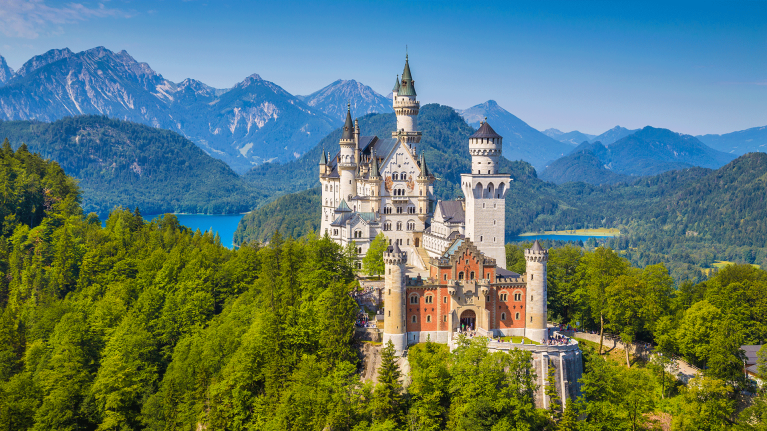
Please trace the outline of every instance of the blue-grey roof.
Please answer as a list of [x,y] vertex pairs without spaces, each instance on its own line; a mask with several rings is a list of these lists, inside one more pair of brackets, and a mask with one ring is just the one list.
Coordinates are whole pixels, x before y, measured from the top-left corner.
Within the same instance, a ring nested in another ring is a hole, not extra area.
[[335,211],[336,213],[341,212],[352,212],[351,208],[348,205],[345,200],[342,200],[338,207]]
[[520,277],[520,275],[516,273],[503,268],[497,267],[496,268],[496,272],[495,270],[496,278],[516,278]]
[[462,201],[444,201],[440,200],[437,205],[438,205],[441,213],[445,222],[456,223],[463,223],[465,220],[465,212]]
[[374,142],[363,149],[361,148],[364,154],[370,156],[373,152],[380,157],[383,158],[387,157],[392,150],[393,150],[399,141],[395,138],[378,138]]
[[443,255],[443,257],[449,257],[453,255],[462,244],[463,244],[464,240],[465,239],[461,238],[457,240],[446,250],[446,251]]
[[489,125],[487,121],[484,121],[479,128],[470,138],[501,138],[501,136],[496,133]]

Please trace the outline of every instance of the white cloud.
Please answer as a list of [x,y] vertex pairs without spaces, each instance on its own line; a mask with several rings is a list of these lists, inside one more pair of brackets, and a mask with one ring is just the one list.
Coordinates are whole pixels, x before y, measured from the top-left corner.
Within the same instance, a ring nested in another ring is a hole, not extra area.
[[93,18],[110,17],[129,17],[127,13],[117,9],[107,8],[102,4],[95,8],[91,8],[79,3],[69,3],[60,7],[54,7],[46,5],[44,0],[0,0],[0,32],[9,37],[35,39],[42,33],[47,32],[51,26],[56,26],[83,21]]

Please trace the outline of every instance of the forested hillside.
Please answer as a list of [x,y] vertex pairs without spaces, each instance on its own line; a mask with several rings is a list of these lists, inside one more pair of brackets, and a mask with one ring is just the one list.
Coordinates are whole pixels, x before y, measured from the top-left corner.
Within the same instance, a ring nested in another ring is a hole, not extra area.
[[249,241],[266,242],[277,232],[285,236],[300,238],[311,234],[315,235],[319,232],[320,218],[321,192],[319,186],[311,189],[283,196],[243,216],[239,223],[234,235],[234,244],[239,245]]
[[56,161],[67,174],[77,178],[82,189],[84,211],[107,215],[115,206],[138,207],[144,214],[156,214],[166,212],[182,212],[215,214],[248,212],[265,198],[265,194],[241,178],[224,163],[209,156],[187,139],[173,132],[133,123],[96,116],[66,117],[51,123],[20,121],[0,122],[0,139],[8,138],[14,149],[26,143],[29,150]]

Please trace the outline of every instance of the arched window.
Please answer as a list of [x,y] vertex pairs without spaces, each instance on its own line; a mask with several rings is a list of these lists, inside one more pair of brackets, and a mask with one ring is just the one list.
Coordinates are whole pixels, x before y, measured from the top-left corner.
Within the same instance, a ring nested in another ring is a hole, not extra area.
[[478,199],[482,198],[483,192],[483,186],[481,183],[477,183],[474,190],[475,198]]
[[464,278],[464,274],[463,272],[459,272],[458,277],[459,280],[463,280]]
[[521,319],[520,318],[520,313],[516,313],[515,318],[517,320]]
[[429,294],[424,297],[425,299],[424,303],[425,302],[427,304],[432,304],[433,302],[433,295]]
[[503,302],[507,301],[508,297],[508,293],[506,292],[502,292],[500,293],[499,294],[499,299],[502,303]]
[[[488,186],[487,191],[486,197],[489,198],[493,198],[494,196],[494,186],[491,182]],[[489,170],[488,173],[490,173]]]
[[386,231],[390,231],[391,229],[391,222],[386,222],[384,225],[384,230]]
[[413,323],[417,323],[417,316],[413,315],[412,317],[411,315],[411,322]]
[[522,300],[522,293],[516,292],[514,294],[514,301],[518,301],[517,302]]
[[501,312],[501,320],[504,321],[506,320],[506,315],[504,311],[502,314]]
[[503,197],[505,190],[505,183],[500,183],[502,184],[499,184],[496,194],[496,197],[499,198]]
[[446,282],[447,278],[447,274],[444,274],[444,279]]
[[419,301],[417,300],[419,299],[417,294],[414,294],[410,296],[410,304],[418,304]]
[[475,273],[476,272],[472,271],[470,273],[470,280],[474,280],[475,278]]
[[415,230],[415,222],[413,221],[408,221],[407,224],[407,230],[410,231],[411,231]]
[[398,180],[398,176],[399,176],[397,172],[394,172],[392,175],[392,179],[394,180]]
[[402,173],[401,176],[401,180],[406,181],[407,179],[407,175],[406,173]]
[[402,229],[402,222],[397,222],[396,227],[398,231],[401,231]]
[[480,236],[480,242],[483,242],[483,236]]
[[431,322],[431,315],[427,315],[426,322],[429,323]]

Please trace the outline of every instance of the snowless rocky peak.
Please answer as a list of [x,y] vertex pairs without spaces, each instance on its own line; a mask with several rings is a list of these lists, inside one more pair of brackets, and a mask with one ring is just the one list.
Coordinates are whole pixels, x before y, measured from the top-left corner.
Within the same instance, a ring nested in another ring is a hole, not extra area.
[[41,55],[33,57],[29,60],[16,72],[16,76],[20,76],[22,77],[38,69],[56,61],[73,56],[73,52],[67,48],[62,49],[53,49]]
[[0,55],[0,86],[2,86],[10,80],[14,76],[14,72],[7,64],[5,59]]
[[362,116],[369,113],[384,113],[393,112],[391,98],[387,98],[376,92],[372,88],[354,80],[343,80],[339,79],[327,86],[307,96],[300,97],[311,107],[315,107],[339,121],[343,121],[345,117],[348,103],[350,103],[353,116]]
[[195,79],[188,78],[183,81],[177,85],[177,91],[181,92],[184,91],[188,91],[192,92],[197,95],[208,96],[214,96],[216,91],[214,88],[207,85]]

